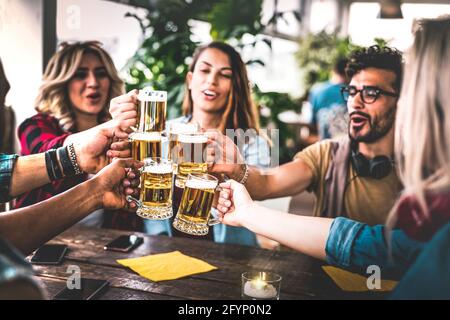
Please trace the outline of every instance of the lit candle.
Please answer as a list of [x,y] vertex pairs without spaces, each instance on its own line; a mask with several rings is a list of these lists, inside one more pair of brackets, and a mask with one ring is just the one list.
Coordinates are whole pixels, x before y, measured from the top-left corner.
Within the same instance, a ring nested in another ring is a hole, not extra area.
[[277,297],[277,291],[275,287],[274,286],[259,278],[257,278],[246,282],[244,288],[244,294],[250,297],[258,299],[272,299]]

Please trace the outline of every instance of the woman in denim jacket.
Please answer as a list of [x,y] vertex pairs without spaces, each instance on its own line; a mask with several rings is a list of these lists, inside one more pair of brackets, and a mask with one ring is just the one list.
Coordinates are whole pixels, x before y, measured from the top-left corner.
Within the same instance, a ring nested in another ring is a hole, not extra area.
[[402,92],[397,112],[396,139],[396,160],[398,170],[404,186],[404,191],[394,207],[386,225],[370,226],[341,217],[333,219],[297,216],[262,208],[253,202],[244,186],[234,181],[223,183],[218,208],[222,215],[223,223],[236,226],[244,226],[257,233],[273,239],[285,245],[339,267],[365,273],[369,265],[379,265],[381,273],[389,278],[402,278],[391,298],[450,298],[450,254],[448,248],[450,244],[450,100],[448,88],[450,88],[450,46],[450,16],[435,19],[423,20],[417,23],[414,43],[409,52]]

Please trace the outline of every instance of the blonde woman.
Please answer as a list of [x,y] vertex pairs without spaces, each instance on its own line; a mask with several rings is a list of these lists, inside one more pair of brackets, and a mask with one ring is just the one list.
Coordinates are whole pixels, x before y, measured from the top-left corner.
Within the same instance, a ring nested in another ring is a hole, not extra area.
[[[112,122],[108,109],[111,98],[124,94],[123,82],[119,77],[116,69],[110,56],[101,46],[99,42],[92,41],[90,42],[79,42],[71,44],[63,43],[59,51],[54,54],[47,66],[35,105],[37,114],[21,123],[18,130],[22,155],[35,154],[87,139],[98,131],[107,126],[119,126],[123,124],[120,120]],[[17,198],[15,208],[24,207],[42,201],[65,191],[87,179],[87,175],[83,174],[67,179],[58,179],[43,187],[24,194]],[[84,222],[90,225],[100,226],[103,220],[101,212],[88,217],[89,221]],[[128,151],[123,151],[125,157]]]
[[396,225],[395,229],[388,233],[383,225],[370,226],[341,217],[334,219],[296,216],[263,208],[253,202],[244,186],[233,181],[221,185],[228,190],[221,192],[218,209],[223,213],[223,223],[236,226],[243,226],[295,249],[343,268],[355,270],[364,273],[369,265],[379,265],[383,277],[401,277],[417,259],[417,261],[405,276],[393,294],[392,298],[450,298],[450,206],[450,95],[448,90],[450,81],[450,16],[434,20],[423,20],[418,25],[414,43],[407,60],[406,75],[397,112],[396,145],[397,167],[405,187],[403,193],[392,210],[388,225]]

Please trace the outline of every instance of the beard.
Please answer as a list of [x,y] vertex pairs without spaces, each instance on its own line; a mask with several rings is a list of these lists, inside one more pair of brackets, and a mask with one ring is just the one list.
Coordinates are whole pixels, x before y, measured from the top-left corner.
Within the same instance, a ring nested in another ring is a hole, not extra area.
[[368,122],[370,129],[366,134],[362,135],[358,134],[360,130],[354,130],[352,131],[350,123],[348,127],[348,132],[351,142],[373,143],[377,141],[386,135],[390,131],[393,126],[395,122],[395,118],[396,108],[390,108],[381,118],[373,120],[369,115],[361,112],[353,112],[359,114],[360,114],[368,118]]

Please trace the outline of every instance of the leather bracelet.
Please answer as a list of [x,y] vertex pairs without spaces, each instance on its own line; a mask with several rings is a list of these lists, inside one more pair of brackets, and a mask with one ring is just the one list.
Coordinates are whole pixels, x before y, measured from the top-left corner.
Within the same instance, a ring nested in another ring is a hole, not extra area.
[[81,174],[83,173],[79,166],[77,162],[75,150],[73,144],[69,144],[67,147],[69,157],[74,169],[75,173],[75,175]]
[[63,169],[64,176],[74,176],[75,174],[75,170],[70,159],[67,146],[65,146],[57,149],[57,151],[62,169]]
[[45,153],[46,167],[48,175],[51,181],[54,181],[63,178],[63,175],[58,162],[56,153],[56,149],[51,149],[46,152]]
[[57,179],[61,179],[63,178],[63,174],[59,165],[59,163],[57,157],[56,149],[50,149],[52,150],[48,150],[48,151],[50,155],[52,165],[56,180]]
[[47,173],[50,180],[51,181],[57,180],[56,179],[55,174],[53,169],[52,162],[49,151],[45,152],[45,161]]

